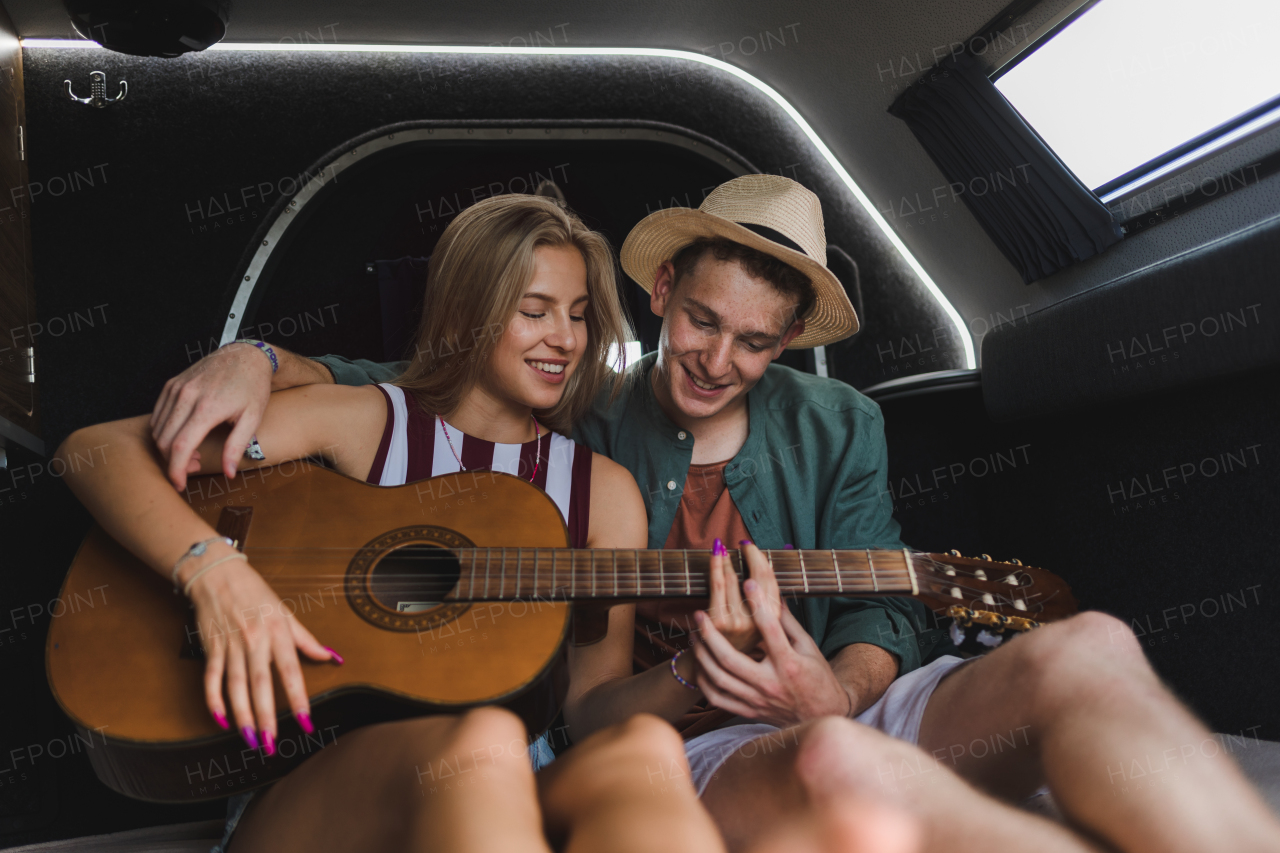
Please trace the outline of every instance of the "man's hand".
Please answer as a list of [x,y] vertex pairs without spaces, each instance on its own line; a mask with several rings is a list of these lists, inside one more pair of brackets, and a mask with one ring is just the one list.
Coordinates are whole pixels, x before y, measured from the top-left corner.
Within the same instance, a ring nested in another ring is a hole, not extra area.
[[[696,684],[714,705],[747,718],[785,727],[826,715],[847,715],[860,704],[849,689],[842,685],[815,642],[785,607],[771,606],[770,597],[759,581],[752,579],[744,584],[755,624],[763,639],[764,659],[758,662],[737,649],[717,628],[712,619],[702,612],[695,614],[701,634],[694,648],[699,667]],[[768,571],[767,563],[752,544],[742,549],[754,576],[759,577]]]
[[212,429],[223,423],[234,425],[224,445],[222,468],[228,479],[235,476],[239,460],[261,422],[272,388],[272,365],[267,355],[251,344],[233,343],[213,352],[167,382],[157,402],[150,421],[152,436],[161,454],[168,461],[167,476],[180,491],[185,488],[187,475],[199,469],[198,456],[193,454]]

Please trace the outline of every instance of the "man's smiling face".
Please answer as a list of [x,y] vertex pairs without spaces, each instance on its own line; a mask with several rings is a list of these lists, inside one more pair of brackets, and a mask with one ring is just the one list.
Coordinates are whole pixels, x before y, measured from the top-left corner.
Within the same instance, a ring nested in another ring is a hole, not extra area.
[[752,277],[738,260],[719,260],[708,252],[676,284],[674,265],[668,261],[658,270],[651,298],[652,311],[664,318],[659,347],[662,370],[655,373],[656,392],[687,418],[710,418],[734,405],[742,405],[749,390],[759,381],[771,361],[777,358],[792,339],[803,331],[803,321],[793,321],[797,299],[776,289],[768,280]]

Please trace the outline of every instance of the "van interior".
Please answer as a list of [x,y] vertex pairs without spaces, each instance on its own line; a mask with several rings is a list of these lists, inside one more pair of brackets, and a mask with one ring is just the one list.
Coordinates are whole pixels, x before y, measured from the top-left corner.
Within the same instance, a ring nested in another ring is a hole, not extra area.
[[[1229,744],[1274,805],[1280,797],[1280,684],[1271,652],[1280,641],[1274,572],[1280,547],[1280,331],[1273,295],[1280,258],[1280,114],[1274,101],[1212,125],[1095,186],[1080,181],[1065,153],[1053,169],[1106,224],[1106,235],[1075,255],[1050,247],[1029,264],[1011,234],[1067,232],[1021,203],[1037,184],[1014,166],[956,179],[950,148],[905,106],[963,55],[996,84],[1114,0],[923,0],[913,3],[742,0],[676,4],[482,2],[426,5],[398,0],[181,0],[170,5],[193,16],[185,43],[157,28],[101,46],[83,22],[129,4],[5,0],[0,15],[0,302],[0,603],[0,847],[55,842],[82,849],[204,849],[219,836],[224,799],[165,806],[126,798],[102,785],[46,682],[45,643],[66,571],[92,521],[49,463],[53,449],[75,428],[149,411],[166,380],[236,337],[262,338],[302,354],[390,360],[406,356],[433,245],[458,211],[492,194],[530,192],[547,179],[616,250],[634,224],[656,209],[697,206],[718,183],[752,172],[786,175],[819,195],[825,219],[828,258],[863,323],[855,336],[822,349],[787,351],[781,363],[849,384],[881,405],[889,444],[889,502],[912,548],[1020,560],[1064,577],[1083,608],[1106,611],[1129,623],[1161,678]],[[1179,49],[1217,61],[1272,53],[1279,31],[1256,33],[1242,20],[1224,20]],[[1077,63],[1110,68],[1112,87],[1142,93],[1154,78],[1184,79],[1134,58],[1167,56],[1132,33],[1132,53],[1083,53]],[[659,328],[644,293],[619,276],[641,353],[655,349]],[[1132,128],[1110,125],[1096,144],[1118,146]]]

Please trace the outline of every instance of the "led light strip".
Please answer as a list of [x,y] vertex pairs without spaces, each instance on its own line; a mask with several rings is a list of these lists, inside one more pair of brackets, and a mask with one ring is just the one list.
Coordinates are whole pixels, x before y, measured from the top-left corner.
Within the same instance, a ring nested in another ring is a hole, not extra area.
[[[966,369],[977,367],[973,340],[962,318],[880,212],[828,147],[794,107],[773,88],[745,71],[718,59],[688,51],[654,48],[503,47],[316,43],[312,44],[232,43],[213,44],[209,51],[288,51],[508,55],[610,56],[653,57],[697,62],[727,73],[752,86],[779,106],[812,143],[897,251],[915,273],[954,325],[964,348]],[[95,42],[84,40],[52,39],[21,39],[21,46],[32,48],[50,48],[103,49]]]

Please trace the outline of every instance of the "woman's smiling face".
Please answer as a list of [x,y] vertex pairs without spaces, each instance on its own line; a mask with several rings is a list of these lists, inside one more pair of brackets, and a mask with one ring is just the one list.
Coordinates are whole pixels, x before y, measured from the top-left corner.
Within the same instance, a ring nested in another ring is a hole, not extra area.
[[495,398],[537,410],[550,409],[559,402],[587,347],[588,331],[585,316],[588,300],[586,264],[579,250],[571,245],[537,247],[534,253],[534,273],[490,358],[481,382],[482,388]]

